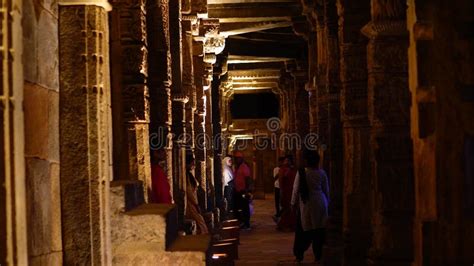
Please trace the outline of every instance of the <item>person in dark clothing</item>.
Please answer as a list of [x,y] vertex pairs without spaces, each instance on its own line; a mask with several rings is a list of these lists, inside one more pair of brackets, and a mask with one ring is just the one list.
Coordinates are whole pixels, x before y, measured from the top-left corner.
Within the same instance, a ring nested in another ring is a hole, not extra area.
[[292,203],[292,207],[297,210],[297,227],[295,233],[294,247],[293,251],[297,261],[299,262],[303,261],[304,253],[312,243],[313,252],[317,263],[322,259],[322,251],[325,240],[326,230],[325,228],[328,215],[329,195],[329,189],[328,178],[324,170],[319,168],[319,154],[315,151],[307,151],[305,154],[306,167],[299,170],[296,176],[293,188]]
[[281,157],[280,157],[278,162],[278,166],[273,169],[274,189],[275,210],[275,214],[273,217],[274,220],[277,224],[281,214],[280,190],[279,173],[284,161],[285,161],[285,157],[283,156]]

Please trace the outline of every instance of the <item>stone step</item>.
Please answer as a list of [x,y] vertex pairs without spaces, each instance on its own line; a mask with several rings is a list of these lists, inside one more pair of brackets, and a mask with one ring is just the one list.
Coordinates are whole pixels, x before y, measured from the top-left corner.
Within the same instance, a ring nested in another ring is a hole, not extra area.
[[240,244],[240,228],[237,226],[225,226],[227,227],[223,227],[219,230],[219,234],[221,238],[222,239],[226,239],[237,238],[239,241]]
[[164,251],[177,236],[177,212],[175,206],[170,204],[149,204],[144,202],[144,196],[143,183],[138,180],[128,180],[126,181],[117,181],[111,182],[110,196],[111,212],[111,222],[112,228],[111,233],[112,243],[112,247],[116,248],[121,245],[128,242],[146,242],[155,243],[162,246]]
[[176,261],[181,260],[187,263],[184,264],[177,263],[173,265],[205,265],[209,262],[212,255],[210,251],[211,236],[207,234],[201,235],[193,235],[179,236],[171,245],[167,250],[170,255],[168,256],[176,256]]
[[115,210],[126,211],[130,210],[145,203],[144,195],[143,182],[139,180],[124,180],[122,181],[112,181],[110,184],[110,192],[111,206],[111,210]]
[[240,224],[238,220],[236,219],[227,219],[229,220],[225,220],[221,223],[222,227],[237,226],[241,225]]
[[237,242],[221,242],[219,243],[214,243],[211,248],[211,253],[214,254],[226,254],[229,258],[233,260],[237,260],[239,258],[238,255],[238,246]]
[[113,261],[114,265],[205,265],[211,254],[209,253],[210,235],[202,235],[178,236],[177,219],[177,210],[174,204],[159,204],[145,203],[143,185],[141,181],[114,181],[111,185],[111,222],[112,228],[111,233]]
[[[199,248],[195,248],[192,250],[179,250],[179,248],[172,251],[165,251],[161,250],[162,247],[153,243],[128,243],[121,246],[117,253],[113,258],[113,265],[127,266],[144,265],[161,265],[165,266],[170,265],[207,265],[207,250],[200,250]],[[200,240],[205,242],[205,238]]]
[[231,257],[224,253],[213,253],[210,262],[209,260],[209,265],[212,266],[231,266],[235,265],[234,261]]

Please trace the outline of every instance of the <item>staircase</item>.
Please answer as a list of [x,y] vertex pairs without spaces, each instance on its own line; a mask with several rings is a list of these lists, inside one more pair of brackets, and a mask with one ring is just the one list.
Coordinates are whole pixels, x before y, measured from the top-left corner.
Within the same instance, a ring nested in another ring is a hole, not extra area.
[[157,204],[145,203],[142,181],[132,181],[117,181],[111,182],[110,196],[111,214],[111,232],[113,264],[118,265],[206,265],[209,260],[210,235],[200,235],[178,236],[177,219],[177,210],[173,204]]

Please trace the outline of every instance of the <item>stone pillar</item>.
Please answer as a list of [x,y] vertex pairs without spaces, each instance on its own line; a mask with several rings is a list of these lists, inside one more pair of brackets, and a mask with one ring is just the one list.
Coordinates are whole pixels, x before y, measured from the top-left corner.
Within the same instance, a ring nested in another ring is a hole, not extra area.
[[430,1],[408,0],[407,24],[410,35],[410,46],[408,51],[409,73],[409,81],[411,96],[411,135],[413,143],[415,186],[414,251],[415,257],[413,265],[471,265],[474,260],[474,253],[470,251],[474,243],[474,181],[474,125],[472,116],[474,112],[473,81],[474,63],[472,56],[474,37],[472,29],[474,2],[466,0],[446,1]]
[[108,49],[108,27],[107,11],[111,9],[107,2],[92,2],[88,4],[72,2],[61,2],[59,9],[59,23],[60,87],[60,151],[61,170],[60,174],[61,192],[62,236],[64,254],[63,259],[64,264],[92,264],[96,265],[111,264],[110,230],[109,217],[109,190],[108,147],[108,112],[109,82],[108,64],[109,60]]
[[151,187],[151,179],[149,145],[149,95],[147,82],[148,74],[148,53],[146,24],[145,1],[137,1],[132,3],[114,2],[111,17],[111,29],[113,40],[111,48],[113,53],[112,62],[113,67],[112,71],[114,115],[115,128],[114,137],[118,137],[115,141],[114,155],[115,175],[116,179],[135,179],[142,180],[144,184],[145,198]]
[[294,84],[295,90],[295,133],[297,133],[301,142],[301,148],[296,150],[296,154],[295,162],[300,166],[303,161],[302,153],[304,149],[304,141],[305,137],[309,132],[309,96],[308,92],[305,87],[307,82],[308,76],[308,72],[305,70],[298,71],[294,71],[292,74],[294,78],[295,86]]
[[366,0],[356,3],[346,0],[338,0],[340,57],[341,99],[341,114],[343,125],[344,168],[343,225],[344,252],[343,265],[366,265],[371,236],[370,179],[369,143],[370,131],[367,108],[367,58],[366,51],[367,41],[361,34],[360,30],[370,19],[370,1]]
[[213,169],[214,162],[213,161],[212,136],[213,132],[212,123],[212,103],[211,84],[213,72],[213,64],[216,63],[216,55],[223,51],[225,42],[225,38],[219,34],[219,19],[199,19],[200,25],[198,29],[198,35],[194,39],[197,41],[194,46],[194,55],[195,81],[197,93],[197,106],[198,118],[195,124],[196,136],[196,161],[197,163],[196,176],[201,175],[201,183],[206,195],[204,208],[210,211],[215,208]]
[[181,1],[171,1],[169,5],[170,39],[171,50],[172,68],[172,113],[173,153],[173,181],[174,201],[178,208],[178,223],[180,227],[184,224],[185,206],[186,177],[185,144],[185,138],[186,130],[185,121],[186,117],[185,110],[185,106],[188,100],[183,86],[182,77],[182,70],[183,66],[182,62],[183,52],[181,17]]
[[[286,94],[284,98],[285,102],[284,103],[284,107],[287,107],[282,109],[284,111],[286,110],[285,116],[286,128],[287,133],[294,133],[296,129],[296,119],[295,104],[290,104],[295,102],[296,95],[295,90],[295,83],[294,79],[289,72],[286,71],[281,75],[279,83],[283,90]],[[286,150],[288,147],[281,146],[282,149]]]
[[24,137],[24,114],[22,106],[23,98],[23,70],[22,59],[23,55],[22,16],[22,1],[15,0],[13,1],[2,1],[2,8],[0,12],[1,31],[2,35],[0,52],[2,61],[0,66],[2,77],[0,88],[0,177],[0,218],[0,265],[26,265],[28,261],[28,256],[26,204],[25,178]]
[[[322,162],[322,166],[328,173],[330,184],[330,192],[331,202],[329,208],[330,219],[328,227],[328,245],[331,249],[331,252],[338,253],[342,251],[342,213],[343,175],[342,126],[340,112],[340,100],[339,96],[340,90],[339,63],[338,28],[338,18],[335,0],[325,0],[322,6],[315,6],[317,30],[318,65],[316,73],[316,86],[318,94],[317,107],[318,105],[318,132],[321,144]],[[339,258],[340,254],[333,256]]]
[[172,142],[171,128],[172,120],[171,81],[172,74],[171,63],[169,17],[169,0],[148,0],[146,5],[147,10],[146,14],[149,52],[148,54],[149,76],[148,82],[150,98],[150,144],[153,149],[161,148],[165,148],[166,152],[166,171],[171,188],[173,191]]
[[413,222],[414,200],[413,159],[412,142],[410,136],[410,95],[408,87],[407,58],[408,37],[406,27],[406,1],[399,0],[393,1],[371,0],[371,21],[361,30],[369,39],[367,50],[368,74],[368,110],[370,125],[370,155],[372,179],[372,193],[373,211],[372,222],[373,234],[369,265],[411,265],[413,258]]
[[205,94],[203,86],[204,64],[202,56],[195,56],[204,50],[201,42],[194,42],[195,55],[193,58],[195,74],[196,96],[196,111],[194,119],[195,141],[195,159],[196,163],[195,176],[199,180],[201,189],[198,192],[199,203],[202,210],[207,210],[207,199],[206,164],[206,151],[205,118],[206,114],[205,103]]
[[[306,86],[308,93],[308,97],[309,103],[308,107],[309,117],[309,130],[312,134],[317,132],[318,116],[317,118],[318,110],[318,105],[317,107],[318,100],[316,88],[316,84],[317,58],[317,50],[316,33],[313,29],[317,26],[312,24],[310,30],[307,34],[308,56],[308,82]],[[311,17],[308,17],[308,21],[312,19]]]
[[[211,55],[213,58],[211,62],[206,62],[204,78],[203,79],[205,91],[205,108],[206,112],[205,121],[206,143],[206,172],[208,192],[208,199],[207,210],[210,211],[214,210],[215,206],[215,198],[214,175],[214,161],[213,138],[213,126],[212,122],[213,118],[212,101],[212,89],[213,69],[212,62],[215,62],[215,55]],[[209,56],[209,55],[205,55],[205,61]]]
[[183,89],[188,98],[188,101],[185,106],[186,110],[185,111],[186,117],[185,121],[186,131],[186,138],[185,142],[188,152],[194,155],[194,116],[196,109],[196,89],[194,81],[193,52],[193,24],[197,23],[197,17],[191,16],[182,16],[182,29],[183,51],[183,57],[182,55],[183,62],[182,81]]
[[222,214],[224,210],[223,190],[222,175],[222,155],[223,150],[222,145],[221,114],[221,109],[220,105],[221,97],[221,86],[222,76],[227,73],[227,60],[225,56],[220,55],[218,58],[217,63],[214,67],[214,75],[213,80],[211,85],[212,107],[212,120],[213,132],[212,145],[214,157],[214,164],[213,166],[215,190],[215,195],[216,207],[221,209]]

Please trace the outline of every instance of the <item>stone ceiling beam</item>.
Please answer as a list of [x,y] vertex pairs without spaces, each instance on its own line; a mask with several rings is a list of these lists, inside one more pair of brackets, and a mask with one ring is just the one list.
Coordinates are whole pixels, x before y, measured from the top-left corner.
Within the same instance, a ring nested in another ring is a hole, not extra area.
[[228,64],[246,64],[265,63],[269,63],[284,62],[292,60],[292,58],[280,57],[270,57],[250,56],[245,56],[239,55],[229,54],[228,60]]
[[220,33],[225,36],[228,36],[242,34],[259,31],[264,30],[277,28],[290,26],[292,23],[288,21],[274,21],[270,22],[252,22],[230,23],[225,23],[221,24],[221,29]]
[[239,88],[234,88],[234,94],[249,94],[260,93],[273,92],[273,90],[272,89],[276,87],[237,87]]
[[298,16],[302,14],[302,8],[299,4],[295,3],[247,3],[243,4],[239,3],[237,4],[212,4],[208,5],[208,14],[209,18],[247,18],[270,17],[291,17]]
[[258,84],[262,84],[277,83],[279,82],[279,78],[264,78],[256,80],[243,79],[239,79],[234,77],[232,80],[232,84],[235,85],[243,85]]
[[222,23],[238,23],[249,22],[247,23],[254,22],[264,22],[283,21],[291,21],[291,17],[246,17],[242,18],[236,17],[230,17],[228,18],[219,18],[219,21]]
[[292,45],[299,44],[302,46],[304,45],[305,41],[303,38],[296,36],[291,27],[288,27],[288,29],[291,29],[291,32],[285,33],[276,33],[260,31],[256,32],[251,32],[241,35],[237,36],[233,36],[230,38],[235,39],[249,40],[258,41],[277,42],[281,43],[290,44]]
[[[293,58],[301,58],[305,56],[304,54],[306,50],[304,44],[300,45],[269,41],[257,41],[245,39],[235,38],[229,37],[228,39],[230,40],[226,46],[226,50],[229,54],[236,55],[266,57]],[[249,49],[250,46],[253,49]]]
[[280,69],[284,67],[286,65],[282,62],[264,62],[260,63],[247,63],[237,64],[233,64],[229,66],[229,70],[244,70],[249,69],[247,70],[253,69],[266,68],[266,69],[270,68],[275,69]]
[[268,88],[277,87],[279,83],[275,82],[259,82],[255,83],[251,82],[246,82],[248,83],[233,83],[233,89],[235,90],[241,88]]
[[276,69],[261,69],[259,70],[229,70],[228,73],[229,77],[235,80],[236,79],[247,79],[254,80],[259,79],[280,78],[281,73],[280,70]]

